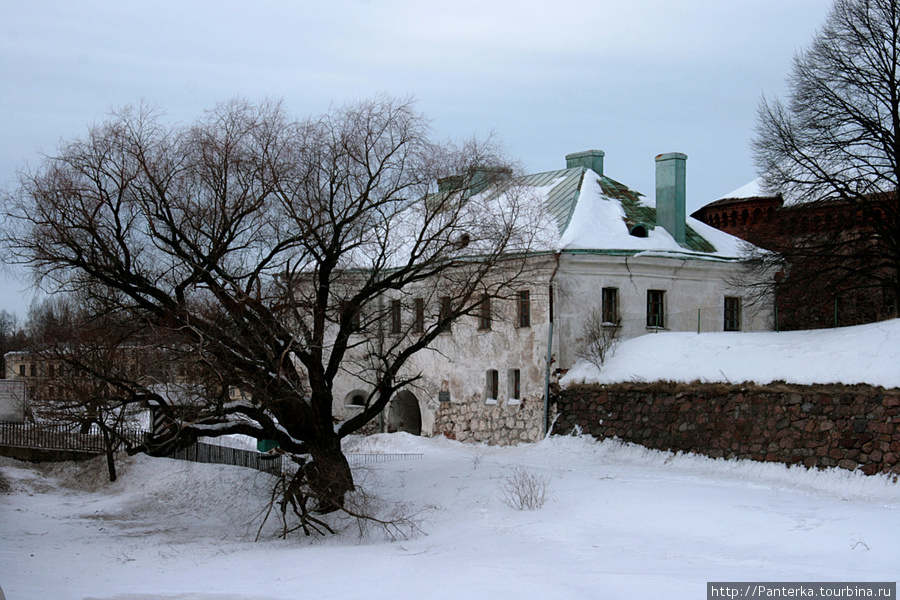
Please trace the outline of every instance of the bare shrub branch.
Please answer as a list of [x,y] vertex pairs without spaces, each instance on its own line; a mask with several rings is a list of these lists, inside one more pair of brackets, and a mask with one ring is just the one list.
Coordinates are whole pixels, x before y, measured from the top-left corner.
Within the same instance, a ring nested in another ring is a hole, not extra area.
[[541,508],[551,497],[550,481],[549,477],[538,475],[520,464],[513,467],[511,473],[504,478],[500,485],[500,498],[503,503],[516,510],[535,510]]

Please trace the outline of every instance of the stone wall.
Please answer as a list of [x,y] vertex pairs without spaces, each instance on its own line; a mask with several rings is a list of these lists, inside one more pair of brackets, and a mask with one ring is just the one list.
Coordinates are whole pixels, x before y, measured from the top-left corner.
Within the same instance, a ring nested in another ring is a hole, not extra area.
[[598,438],[616,438],[656,449],[697,453],[717,458],[740,458],[817,467],[840,467],[852,470],[859,469],[867,474],[884,473],[900,474],[900,389],[887,390],[868,386],[796,386],[780,385],[744,387],[704,384],[652,383],[603,386],[579,386],[562,390],[557,397],[558,417],[553,433],[569,433],[577,428]]
[[523,442],[534,442],[541,438],[543,423],[543,398],[528,398],[510,403],[506,401],[487,401],[481,398],[472,398],[467,401],[458,402],[442,401],[436,413],[433,431],[433,435],[444,435],[449,438],[467,442],[485,442],[495,445],[508,445]]

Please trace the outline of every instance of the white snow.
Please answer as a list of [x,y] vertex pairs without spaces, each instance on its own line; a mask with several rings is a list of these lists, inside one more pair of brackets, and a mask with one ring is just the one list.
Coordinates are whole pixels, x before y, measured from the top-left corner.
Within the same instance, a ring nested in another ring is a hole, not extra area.
[[900,319],[842,328],[787,332],[761,332],[705,333],[669,332],[649,334],[620,342],[611,358],[599,369],[591,363],[579,362],[560,380],[564,386],[573,383],[610,383],[636,381],[722,382],[731,383],[753,382],[763,384],[778,381],[802,384],[826,383],[865,384],[900,388]]
[[[108,483],[103,461],[35,465],[0,458],[0,585],[8,600],[268,600],[365,598],[370,600],[488,598],[504,600],[555,599],[703,598],[707,581],[896,581],[900,572],[900,483],[885,475],[869,477],[841,469],[816,470],[653,451],[612,440],[600,442],[584,437],[559,437],[513,447],[465,445],[445,439],[393,434],[348,438],[344,450],[353,453],[416,453],[423,458],[366,464],[354,469],[357,483],[381,500],[372,504],[381,516],[399,510],[415,517],[421,532],[394,542],[374,530],[360,538],[352,523],[340,522],[342,534],[324,539],[276,539],[274,521],[263,528],[261,541],[254,542],[273,477],[252,470],[138,456],[120,460],[118,482]],[[897,385],[900,320],[838,330],[761,334],[654,334],[624,343],[599,376],[617,369],[631,378],[834,381]],[[550,495],[546,505],[534,511],[516,511],[501,500],[501,487],[518,466],[546,482]]]
[[735,199],[748,198],[767,197],[770,195],[765,192],[762,187],[762,178],[757,178],[739,188],[722,196],[721,199]]
[[[668,231],[660,226],[649,228],[647,238],[631,236],[624,220],[625,213],[620,202],[604,194],[599,182],[599,175],[589,170],[584,177],[577,201],[569,223],[559,241],[556,251],[594,249],[599,250],[637,250],[647,252],[657,252],[676,253],[682,255],[699,254],[679,245]],[[709,226],[688,216],[686,223],[715,247],[714,256],[731,258],[740,256],[740,239]],[[645,197],[641,197],[642,203],[654,208],[655,202]]]
[[[333,539],[274,539],[270,528],[261,542],[254,541],[270,477],[247,469],[196,464],[141,456],[124,460],[117,483],[105,482],[103,461],[55,466],[31,465],[2,458],[0,470],[12,490],[0,496],[0,582],[8,600],[247,600],[435,598],[561,599],[703,598],[707,581],[896,581],[900,548],[900,486],[883,476],[867,477],[841,470],[811,471],[771,464],[718,460],[659,452],[617,442],[563,436],[519,447],[467,446],[453,441],[396,434],[350,439],[348,450],[368,452],[417,452],[422,459],[370,464],[356,471],[357,481],[391,507],[398,505],[417,515],[421,534],[392,542],[374,533],[360,540],[352,527]],[[518,465],[546,481],[551,498],[540,510],[516,511],[500,500],[500,486]]]

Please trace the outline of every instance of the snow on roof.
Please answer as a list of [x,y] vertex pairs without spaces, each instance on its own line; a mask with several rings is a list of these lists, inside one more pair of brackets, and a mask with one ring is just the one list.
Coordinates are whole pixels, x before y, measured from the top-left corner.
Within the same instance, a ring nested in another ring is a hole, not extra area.
[[[520,183],[529,187],[541,198],[559,226],[560,236],[554,251],[595,251],[599,252],[620,251],[638,253],[655,252],[688,256],[723,258],[734,258],[740,255],[739,248],[744,242],[735,237],[708,226],[693,218],[686,218],[687,238],[685,246],[679,245],[668,231],[656,224],[656,207],[654,201],[609,178],[584,167],[578,167],[525,176]],[[647,234],[644,238],[631,235],[630,229],[642,224]]]
[[772,195],[763,190],[761,178],[757,178],[743,186],[731,192],[721,196],[721,199],[732,199],[751,198],[768,197]]

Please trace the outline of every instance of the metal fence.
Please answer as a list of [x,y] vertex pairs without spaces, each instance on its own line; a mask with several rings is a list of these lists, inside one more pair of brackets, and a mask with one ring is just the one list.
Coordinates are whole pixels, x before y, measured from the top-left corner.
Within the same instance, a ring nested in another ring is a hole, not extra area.
[[253,451],[220,446],[201,442],[197,442],[188,447],[169,453],[167,457],[186,461],[213,464],[221,464],[246,467],[273,474],[282,473],[282,456],[266,454]]
[[[0,422],[0,445],[13,447],[96,453],[106,452],[102,433],[95,428],[84,434],[78,425],[64,424],[41,424],[6,422]],[[147,432],[137,429],[116,430],[119,441],[123,437],[132,444],[137,445],[144,441]],[[119,446],[118,440],[114,440],[115,447]]]
[[[0,422],[0,446],[41,449],[55,451],[73,451],[99,454],[105,451],[102,434],[95,430],[88,433],[80,432],[78,425],[59,425]],[[230,465],[251,468],[264,472],[275,474],[281,473],[284,466],[283,456],[221,446],[198,441],[190,446],[167,453],[166,457],[175,459],[201,463]],[[422,453],[351,453],[346,456],[351,466],[422,458]],[[128,429],[123,431],[117,431],[117,436],[126,438],[132,445],[139,445],[145,441],[149,433],[139,429]]]
[[348,462],[352,465],[357,465],[361,464],[385,462],[400,460],[419,459],[424,455],[420,453],[396,453],[374,454],[361,454],[349,453],[347,456]]

